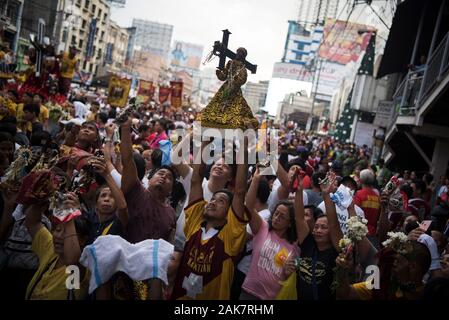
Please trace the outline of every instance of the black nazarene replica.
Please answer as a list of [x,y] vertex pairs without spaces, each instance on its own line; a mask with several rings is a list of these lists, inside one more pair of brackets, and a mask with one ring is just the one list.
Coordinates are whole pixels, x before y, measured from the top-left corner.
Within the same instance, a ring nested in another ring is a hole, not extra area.
[[[246,48],[239,48],[235,54],[227,48],[230,31],[224,30],[223,39],[221,43],[216,41],[208,60],[214,55],[219,56],[220,60],[216,73],[218,79],[225,82],[204,110],[200,118],[201,124],[204,127],[236,129],[239,128],[243,129],[252,128],[257,129],[258,125],[258,121],[253,115],[251,109],[242,95],[241,86],[245,84],[247,80],[247,67],[252,73],[256,73],[257,66],[250,63],[245,60],[247,53]],[[233,60],[225,64],[227,56]]]

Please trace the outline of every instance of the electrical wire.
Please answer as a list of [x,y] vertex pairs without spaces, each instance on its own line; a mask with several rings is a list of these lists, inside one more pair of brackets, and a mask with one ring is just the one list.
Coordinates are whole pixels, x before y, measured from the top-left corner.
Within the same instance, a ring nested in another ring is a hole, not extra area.
[[372,11],[385,26],[389,31],[390,29],[390,28],[375,10],[372,6],[371,4],[367,6],[369,6],[369,7]]

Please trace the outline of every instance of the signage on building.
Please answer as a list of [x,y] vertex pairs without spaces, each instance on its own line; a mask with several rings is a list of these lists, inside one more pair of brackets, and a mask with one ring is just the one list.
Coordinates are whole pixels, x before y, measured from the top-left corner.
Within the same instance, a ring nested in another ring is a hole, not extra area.
[[89,59],[93,57],[94,55],[94,42],[95,36],[97,29],[97,20],[96,18],[91,21],[89,31],[87,44],[86,51],[86,58]]
[[313,74],[306,68],[302,65],[297,64],[285,63],[279,62],[281,63],[275,63],[272,78],[283,78],[302,81],[311,82],[313,78]]
[[108,43],[106,47],[105,63],[108,64],[112,64],[113,60],[113,55],[114,43]]
[[384,128],[388,127],[393,115],[393,102],[391,101],[379,101],[379,102],[375,118],[374,119],[373,124],[379,127],[383,127]]

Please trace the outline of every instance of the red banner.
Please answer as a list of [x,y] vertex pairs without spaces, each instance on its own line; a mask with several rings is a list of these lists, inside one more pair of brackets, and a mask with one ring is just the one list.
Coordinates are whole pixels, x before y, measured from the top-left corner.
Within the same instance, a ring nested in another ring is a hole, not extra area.
[[160,104],[162,104],[168,100],[170,94],[170,90],[171,91],[169,87],[159,87],[159,100]]
[[139,83],[139,87],[138,91],[137,96],[141,97],[143,103],[147,103],[153,98],[154,92],[153,83],[152,81],[148,81],[140,80]]
[[179,81],[172,81],[170,82],[171,88],[171,106],[174,108],[181,108],[182,106],[182,98],[183,82]]

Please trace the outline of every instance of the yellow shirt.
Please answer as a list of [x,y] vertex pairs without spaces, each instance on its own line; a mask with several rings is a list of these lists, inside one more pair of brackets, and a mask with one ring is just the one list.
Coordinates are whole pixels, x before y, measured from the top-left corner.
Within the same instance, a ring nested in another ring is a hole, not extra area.
[[[68,291],[66,287],[66,281],[68,274],[66,274],[66,266],[55,268],[59,257],[54,253],[53,239],[52,235],[45,227],[41,227],[34,238],[32,244],[32,249],[39,259],[39,266],[37,271],[28,286],[26,294],[26,299],[33,300],[66,300],[67,298]],[[84,279],[81,281],[79,290],[75,290],[75,294],[76,300],[81,300],[86,297],[89,283],[89,275],[87,270]]]
[[74,77],[77,61],[78,63],[78,59],[76,56],[72,59],[69,58],[69,55],[66,51],[63,56],[61,68],[61,77],[66,78],[72,79]]
[[[42,105],[40,107],[40,111],[38,119],[43,125],[45,123],[46,119],[49,119],[49,109]],[[24,113],[23,109],[24,105],[23,103],[19,104],[18,103],[16,110],[16,116],[18,120],[22,120],[23,118]],[[28,122],[26,125],[26,131],[32,131],[32,124]]]
[[207,202],[203,200],[189,205],[185,210],[186,221],[184,230],[186,237],[186,241],[183,258],[179,268],[172,297],[175,299],[184,299],[211,300],[228,300],[230,297],[230,291],[233,279],[235,266],[234,261],[242,250],[246,242],[246,226],[248,222],[240,219],[230,206],[227,216],[227,223],[219,230],[208,230],[217,233],[207,240],[202,240],[204,207]]
[[44,123],[48,118],[49,120],[49,109],[42,105],[40,105],[40,111],[39,116],[38,118],[41,123]]

